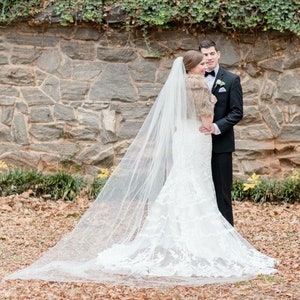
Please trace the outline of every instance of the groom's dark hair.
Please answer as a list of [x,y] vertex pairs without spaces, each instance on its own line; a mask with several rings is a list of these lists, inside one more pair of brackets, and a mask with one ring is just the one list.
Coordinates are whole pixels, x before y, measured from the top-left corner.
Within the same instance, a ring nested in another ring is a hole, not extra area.
[[216,51],[220,51],[219,50],[215,42],[211,40],[207,39],[208,40],[204,40],[200,42],[199,47],[200,52],[202,48],[207,48],[205,49],[212,47],[214,47]]

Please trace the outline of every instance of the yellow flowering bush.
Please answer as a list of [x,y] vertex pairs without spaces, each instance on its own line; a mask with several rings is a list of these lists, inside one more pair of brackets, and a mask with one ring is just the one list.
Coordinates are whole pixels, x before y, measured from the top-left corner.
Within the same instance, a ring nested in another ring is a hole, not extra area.
[[[58,171],[52,174],[44,174],[40,171],[36,170],[29,170],[14,168],[9,168],[5,162],[0,160],[0,196],[13,195],[22,193],[30,190],[32,195],[40,197],[49,196],[54,200],[60,199],[71,200],[75,199],[82,190],[84,194],[87,194],[90,199],[94,200],[100,192],[113,172],[115,168],[102,168],[99,173],[95,176],[93,182],[88,184],[83,177],[78,174],[72,174],[62,171]],[[238,201],[273,202],[283,203],[281,202],[291,203],[300,202],[300,174],[299,169],[294,169],[289,176],[281,180],[277,180],[264,177],[255,173],[245,180],[234,180],[232,190],[232,199]]]
[[244,186],[243,191],[247,191],[247,190],[255,188],[261,181],[259,180],[260,176],[255,173],[253,173],[252,176],[247,179],[247,183],[246,181],[243,185]]
[[293,170],[292,173],[293,174],[289,177],[293,180],[299,180],[300,176],[299,175],[299,171],[295,170]]
[[5,171],[9,169],[7,165],[4,161],[0,161],[0,173]]
[[114,171],[114,167],[110,167],[112,168],[102,168],[98,174],[90,185],[88,191],[88,195],[90,199],[95,199],[100,192],[101,190],[104,186],[106,182]]
[[248,200],[259,202],[290,202],[288,203],[300,202],[300,174],[298,170],[292,170],[291,175],[281,180],[276,180],[265,177],[266,178],[261,178],[261,176],[254,173],[245,181],[239,180],[235,180],[233,184],[232,192],[232,196],[233,200],[241,201]]
[[106,168],[102,168],[100,172],[97,177],[100,179],[106,179],[111,175],[112,171],[111,169]]

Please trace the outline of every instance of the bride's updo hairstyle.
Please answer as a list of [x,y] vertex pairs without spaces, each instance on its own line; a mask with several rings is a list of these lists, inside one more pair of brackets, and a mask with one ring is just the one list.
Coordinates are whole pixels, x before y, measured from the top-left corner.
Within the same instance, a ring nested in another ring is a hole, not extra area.
[[192,69],[195,67],[203,60],[204,56],[200,51],[192,50],[190,50],[186,52],[183,57],[183,62],[187,73]]

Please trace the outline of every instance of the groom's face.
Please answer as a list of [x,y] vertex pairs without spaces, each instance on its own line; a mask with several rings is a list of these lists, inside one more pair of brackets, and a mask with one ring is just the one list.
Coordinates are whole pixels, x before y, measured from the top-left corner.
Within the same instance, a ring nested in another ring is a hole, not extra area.
[[217,51],[214,46],[207,48],[201,48],[201,51],[204,55],[206,59],[206,63],[209,71],[213,70],[218,65],[220,56],[220,51]]

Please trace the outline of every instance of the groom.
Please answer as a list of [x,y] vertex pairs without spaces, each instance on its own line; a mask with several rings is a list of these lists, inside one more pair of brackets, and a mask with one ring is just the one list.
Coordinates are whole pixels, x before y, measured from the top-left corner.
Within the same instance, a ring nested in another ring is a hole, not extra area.
[[238,76],[222,68],[219,64],[220,52],[215,42],[211,40],[204,40],[200,42],[199,49],[205,56],[208,69],[205,75],[206,82],[209,87],[218,100],[215,106],[214,113],[214,123],[210,130],[201,127],[200,131],[207,134],[212,134],[212,173],[219,210],[229,223],[233,225],[233,217],[231,193],[233,177],[232,158],[232,153],[235,149],[234,134],[233,126],[239,122],[243,116],[243,97],[241,84]]

